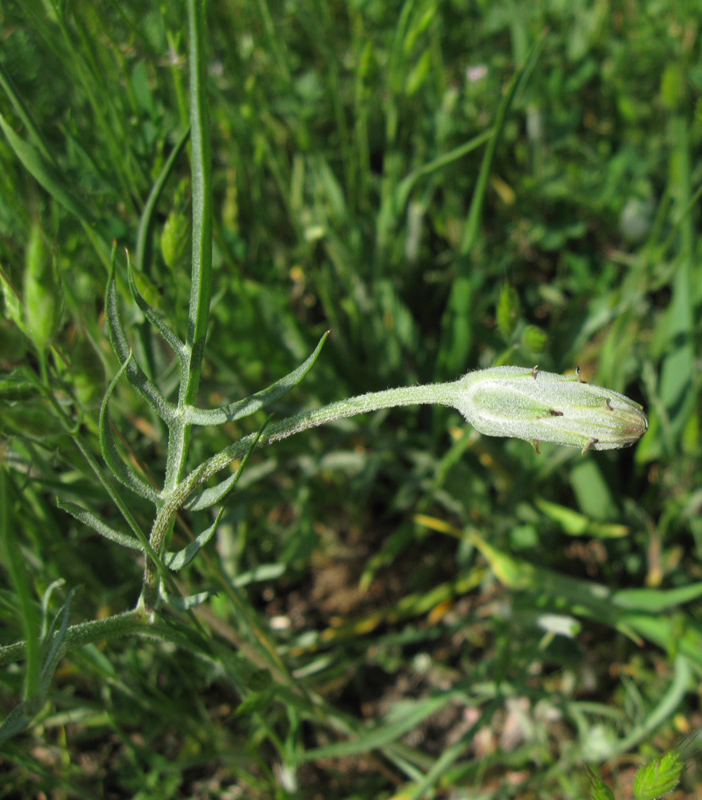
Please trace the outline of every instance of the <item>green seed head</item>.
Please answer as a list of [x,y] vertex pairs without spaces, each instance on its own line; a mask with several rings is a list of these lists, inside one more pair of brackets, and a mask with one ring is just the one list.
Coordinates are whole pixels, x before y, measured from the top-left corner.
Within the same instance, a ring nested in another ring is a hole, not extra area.
[[640,405],[619,393],[581,381],[578,374],[567,376],[516,367],[496,367],[468,374],[457,383],[458,395],[455,406],[476,429],[485,435],[526,439],[535,443],[546,442],[582,448],[583,452],[590,449],[601,450],[626,447],[638,441],[648,428],[648,420]]

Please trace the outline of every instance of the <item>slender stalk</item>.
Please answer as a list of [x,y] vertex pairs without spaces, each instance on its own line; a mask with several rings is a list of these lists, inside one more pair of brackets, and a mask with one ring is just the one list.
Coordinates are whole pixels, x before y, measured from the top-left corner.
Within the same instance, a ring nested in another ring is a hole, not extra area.
[[[152,623],[152,616],[140,610],[134,610],[102,619],[83,623],[69,627],[63,641],[63,646],[70,649],[86,644],[95,643],[121,636],[139,633],[160,638],[162,626],[155,627]],[[27,646],[27,642],[21,641],[0,648],[0,665],[19,660],[24,657]]]
[[[199,385],[210,307],[212,247],[212,206],[211,159],[206,89],[204,0],[187,0],[189,39],[192,211],[192,261],[187,335],[185,344],[178,404],[179,414],[169,423],[169,438],[164,491],[167,495],[177,486],[182,477],[186,462],[191,428],[182,412],[186,404],[194,404]],[[143,595],[140,603],[148,612],[154,609],[158,596],[157,568],[152,559],[146,558]],[[150,542],[157,554],[163,545],[168,530],[152,530]]]
[[191,151],[192,177],[192,267],[187,344],[192,349],[190,372],[185,378],[184,397],[185,402],[194,402],[199,382],[200,370],[209,315],[211,279],[212,238],[211,160],[206,91],[206,75],[204,45],[204,0],[188,0],[189,36]]
[[244,455],[259,436],[255,446],[260,447],[283,439],[313,427],[359,414],[392,407],[420,404],[441,404],[455,407],[459,400],[460,391],[457,382],[409,387],[403,387],[370,393],[339,401],[323,407],[304,412],[268,426],[261,435],[251,434],[237,441],[193,470],[174,490],[166,499],[155,520],[150,539],[153,547],[158,552],[166,536],[170,523],[187,498],[200,485],[228,465],[231,461]]

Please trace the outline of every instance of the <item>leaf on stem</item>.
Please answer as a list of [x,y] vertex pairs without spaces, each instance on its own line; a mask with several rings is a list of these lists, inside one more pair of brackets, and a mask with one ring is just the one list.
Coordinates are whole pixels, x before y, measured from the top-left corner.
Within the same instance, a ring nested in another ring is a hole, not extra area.
[[152,188],[141,216],[137,239],[136,266],[138,270],[148,273],[150,264],[150,238],[155,210],[165,184],[170,175],[176,160],[191,133],[189,127],[181,136],[169,156]]
[[221,408],[208,410],[200,409],[190,406],[186,408],[186,419],[189,424],[200,425],[219,425],[248,416],[263,408],[283,396],[301,381],[313,366],[319,355],[329,333],[328,330],[321,338],[315,349],[308,359],[295,370],[269,387],[248,397]]
[[121,533],[108,526],[92,513],[84,509],[73,502],[57,500],[57,506],[68,513],[76,519],[106,538],[128,548],[138,550],[143,552],[144,548],[141,544],[135,537]]
[[110,271],[106,292],[106,313],[110,340],[114,351],[122,366],[122,370],[126,369],[127,376],[130,382],[163,420],[167,423],[173,420],[175,413],[174,407],[166,400],[158,389],[150,380],[135,360],[131,356],[131,349],[119,315],[114,275],[115,249],[113,247]]
[[79,587],[74,587],[69,593],[66,600],[48,628],[42,644],[47,650],[41,674],[41,692],[44,697],[48,690],[50,681],[57,666],[64,653],[64,641],[68,628],[72,600]]
[[161,502],[161,496],[154,488],[136,474],[126,463],[122,458],[118,450],[112,433],[110,420],[107,411],[109,399],[119,379],[128,368],[132,358],[131,351],[111,382],[104,397],[99,416],[99,438],[103,458],[113,474],[123,485],[158,506]]
[[262,434],[270,419],[270,416],[260,429],[248,448],[235,472],[228,478],[221,482],[217,485],[209,488],[195,495],[184,504],[184,507],[192,511],[202,510],[208,508],[224,499],[228,493],[234,489],[246,465],[251,452],[256,448]]
[[591,797],[595,800],[615,800],[614,795],[610,787],[606,783],[596,776],[590,767],[586,765],[585,768],[588,774],[589,779],[591,783]]
[[180,597],[166,593],[162,593],[162,600],[168,605],[182,611],[187,611],[206,601],[210,597],[216,595],[216,591],[212,590],[203,592],[185,597]]
[[162,561],[170,570],[177,571],[188,565],[199,551],[212,537],[220,521],[224,511],[223,506],[218,513],[216,518],[212,525],[200,534],[184,548],[177,552],[170,552],[166,553]]
[[178,356],[182,367],[184,366],[185,352],[185,345],[164,322],[160,315],[148,304],[137,288],[134,278],[134,272],[127,252],[128,277],[130,290],[133,298],[139,308],[145,316]]

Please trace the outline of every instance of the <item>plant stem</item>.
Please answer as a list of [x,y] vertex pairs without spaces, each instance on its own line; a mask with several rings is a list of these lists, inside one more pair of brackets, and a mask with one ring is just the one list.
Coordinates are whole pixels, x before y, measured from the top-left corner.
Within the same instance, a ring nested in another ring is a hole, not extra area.
[[271,425],[264,431],[259,442],[259,446],[271,443],[308,429],[339,419],[386,408],[420,404],[440,404],[450,406],[455,406],[457,390],[454,382],[396,388],[362,395],[342,400],[320,408],[304,412]]
[[287,418],[266,428],[256,442],[257,434],[251,434],[237,441],[193,470],[173,491],[166,499],[157,516],[150,537],[151,544],[157,552],[172,520],[179,509],[197,487],[228,465],[231,461],[244,455],[255,442],[256,448],[278,441],[308,429],[340,419],[385,408],[419,404],[439,404],[456,407],[460,392],[457,382],[408,387],[403,387],[370,393],[343,400]]
[[[152,624],[152,616],[141,610],[134,610],[116,615],[104,619],[86,622],[69,627],[63,641],[63,646],[68,649],[87,644],[99,642],[121,636],[140,633],[151,636],[159,636],[159,631]],[[0,648],[0,665],[15,661],[24,657],[26,646],[24,640]]]
[[[187,0],[189,41],[192,208],[192,261],[187,336],[178,401],[178,410],[194,402],[199,386],[210,308],[212,249],[212,208],[211,155],[207,107],[206,84],[204,0]],[[182,478],[187,457],[191,426],[179,415],[169,426],[169,438],[164,493],[172,491]],[[145,563],[142,603],[147,611],[153,611],[158,597],[157,566],[148,556]],[[159,553],[167,534],[167,529],[162,530],[154,525],[150,538],[151,547]]]

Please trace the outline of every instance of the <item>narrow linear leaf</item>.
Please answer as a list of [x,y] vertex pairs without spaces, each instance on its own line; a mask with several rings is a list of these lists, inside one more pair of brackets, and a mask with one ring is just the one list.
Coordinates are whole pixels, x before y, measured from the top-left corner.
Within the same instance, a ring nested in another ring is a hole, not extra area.
[[300,382],[314,365],[329,334],[328,330],[321,338],[315,349],[308,359],[295,370],[269,387],[249,397],[221,408],[208,410],[195,408],[191,406],[186,407],[186,419],[188,423],[196,425],[218,425],[248,416],[267,406],[284,395]]
[[275,580],[280,577],[285,573],[287,568],[285,564],[281,563],[261,564],[252,570],[241,573],[235,576],[232,582],[237,588],[242,588],[251,584],[261,582]]
[[217,591],[207,591],[185,597],[180,597],[166,593],[162,595],[164,602],[168,605],[182,611],[187,611],[201,604],[211,597],[216,595]]
[[440,710],[460,696],[458,692],[448,692],[444,694],[408,704],[401,718],[386,725],[382,725],[374,730],[370,729],[356,738],[323,747],[297,753],[293,756],[297,763],[322,759],[354,755],[391,744],[403,735],[418,725],[429,716]]
[[187,343],[189,350],[189,368],[184,376],[182,395],[187,404],[194,404],[197,393],[209,318],[211,290],[212,248],[212,166],[207,95],[207,65],[204,11],[205,3],[200,0],[188,0],[189,68],[191,176],[192,180],[192,264],[188,322]]
[[580,513],[561,505],[540,498],[535,501],[535,505],[547,516],[559,525],[565,534],[573,536],[580,536],[589,535],[598,538],[620,538],[628,535],[630,531],[627,526],[613,523],[599,523]]
[[175,415],[175,407],[168,402],[157,388],[150,380],[135,360],[131,358],[131,349],[123,327],[119,313],[114,276],[114,263],[115,249],[113,248],[110,273],[106,293],[106,313],[111,344],[130,382],[166,423],[171,422]]
[[[41,638],[42,642],[48,641],[50,623],[49,622],[49,605],[54,592],[61,588],[65,585],[65,580],[61,578],[56,580],[49,584],[44,593],[42,599],[42,615]],[[51,621],[52,630],[55,623],[55,619]]]
[[57,506],[68,513],[76,519],[106,538],[125,547],[144,552],[144,548],[141,544],[135,537],[121,533],[108,526],[92,513],[69,501],[63,501],[57,500]]
[[195,495],[183,505],[185,508],[192,511],[198,511],[206,509],[221,502],[226,495],[233,489],[239,478],[239,468],[231,476],[215,486],[207,489]]
[[270,688],[266,688],[262,690],[253,689],[236,708],[235,717],[244,718],[259,711],[268,708],[278,697],[278,686]]
[[521,308],[518,294],[515,288],[510,283],[506,281],[501,288],[496,310],[496,320],[498,328],[500,332],[506,341],[510,341],[512,335],[520,318],[521,312]]
[[179,357],[182,366],[184,365],[185,353],[185,345],[164,322],[160,315],[148,304],[139,291],[134,280],[133,269],[130,262],[128,251],[127,253],[128,273],[129,287],[133,298],[139,308],[149,321]]
[[158,492],[130,468],[122,458],[118,450],[112,433],[110,420],[107,411],[109,399],[119,379],[128,368],[131,358],[131,352],[109,385],[102,404],[99,417],[99,437],[102,454],[105,461],[115,477],[125,486],[139,495],[151,501],[156,505],[160,505],[161,498]]
[[679,629],[674,618],[670,615],[656,614],[646,614],[639,612],[627,612],[622,615],[625,623],[638,634],[659,646],[670,653],[680,653],[693,662],[698,669],[702,669],[702,628],[688,615],[683,628]]
[[675,346],[669,347],[661,366],[660,395],[668,414],[673,435],[678,436],[694,407],[693,377],[695,373],[695,358],[694,335],[696,320],[694,301],[692,262],[685,259],[678,267],[673,287],[673,294],[667,314],[669,342],[674,342]]
[[696,583],[668,590],[638,589],[621,590],[614,593],[611,599],[614,604],[625,609],[656,613],[671,608],[675,608],[702,596],[702,583]]
[[188,501],[183,506],[190,510],[203,510],[223,500],[230,491],[232,491],[242,474],[251,453],[255,449],[262,434],[270,419],[270,416],[260,429],[248,448],[235,472],[230,477],[223,481],[215,487],[211,487],[195,495]]
[[223,507],[219,511],[215,520],[212,525],[200,534],[184,548],[177,552],[170,552],[166,553],[162,561],[170,570],[177,571],[188,565],[203,546],[207,544],[212,537],[217,528],[225,509]]
[[683,701],[686,695],[693,688],[693,670],[690,662],[685,655],[677,655],[674,662],[674,676],[668,688],[658,703],[650,711],[643,720],[634,725],[633,729],[625,737],[620,740],[611,755],[627,752],[649,737],[659,726],[673,715]]
[[22,702],[9,713],[0,727],[0,744],[12,738],[25,730],[31,722],[32,718],[38,714],[42,707],[37,694]]
[[64,653],[64,642],[69,625],[71,604],[78,587],[74,587],[69,593],[64,603],[56,616],[45,637],[43,644],[50,642],[47,654],[42,668],[41,681],[41,687],[42,705],[51,680],[58,664]]
[[51,164],[35,147],[18,136],[0,113],[0,125],[13,151],[24,167],[47,192],[63,206],[80,220],[88,225],[94,224],[93,216],[85,205],[75,197],[64,181]]
[[0,86],[8,97],[21,121],[28,132],[35,145],[47,162],[52,162],[52,157],[28,109],[21,98],[17,93],[10,77],[1,62],[0,64]]
[[524,63],[514,75],[504,96],[501,101],[497,111],[492,135],[485,152],[471,204],[467,218],[460,250],[463,255],[470,253],[475,243],[476,238],[494,155],[509,111],[517,94],[517,90],[526,83],[538,59],[545,40],[545,34],[542,34],[533,46]]
[[141,216],[137,238],[136,259],[136,266],[138,270],[148,274],[151,260],[150,248],[151,244],[151,235],[155,210],[163,189],[172,171],[177,159],[189,137],[190,129],[188,128],[181,136],[169,156],[152,188]]
[[585,765],[591,785],[591,794],[592,800],[616,800],[610,787],[599,778],[595,774],[589,766]]
[[[45,704],[49,686],[59,662],[65,651],[65,641],[68,630],[72,600],[77,590],[77,586],[69,594],[66,600],[48,628],[44,626],[46,630],[42,643],[43,647],[48,648],[42,665],[38,690],[12,710],[0,728],[0,743],[8,740],[26,729]],[[56,584],[52,585],[45,595],[45,605],[47,601],[47,596]]]
[[0,463],[0,550],[3,566],[9,574],[16,594],[17,609],[22,625],[26,643],[27,665],[25,676],[25,695],[30,696],[37,691],[39,685],[40,667],[40,621],[36,608],[35,597],[31,586],[26,564],[17,536],[18,527],[15,508],[15,487],[4,463]]
[[424,165],[413,170],[400,182],[395,193],[395,212],[398,214],[402,212],[414,186],[421,177],[432,173],[443,167],[453,163],[479,147],[491,138],[494,130],[491,128],[432,160]]
[[461,258],[457,262],[457,271],[441,322],[442,331],[439,358],[439,376],[455,375],[464,366],[471,343],[471,328],[467,311],[471,306],[473,287],[470,274],[472,265],[468,257],[474,248],[478,236],[481,216],[494,156],[506,119],[519,87],[525,82],[535,65],[546,37],[542,35],[532,48],[524,64],[515,74],[498,108],[491,137],[486,148],[465,224],[460,249]]

